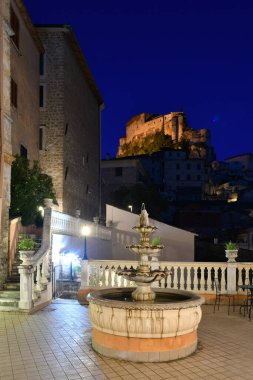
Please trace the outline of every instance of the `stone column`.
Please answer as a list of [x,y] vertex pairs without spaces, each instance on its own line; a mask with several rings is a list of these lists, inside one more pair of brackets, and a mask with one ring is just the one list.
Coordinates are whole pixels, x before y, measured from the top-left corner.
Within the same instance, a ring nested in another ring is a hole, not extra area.
[[34,269],[32,265],[22,265],[18,267],[20,276],[20,295],[19,308],[25,310],[31,310],[33,306],[33,277]]
[[81,284],[77,297],[80,304],[86,304],[88,303],[87,299],[87,295],[90,293],[91,289],[89,286],[89,267],[88,260],[81,260]]
[[237,262],[233,262],[235,263],[227,263],[227,292],[230,293],[236,293],[236,276]]

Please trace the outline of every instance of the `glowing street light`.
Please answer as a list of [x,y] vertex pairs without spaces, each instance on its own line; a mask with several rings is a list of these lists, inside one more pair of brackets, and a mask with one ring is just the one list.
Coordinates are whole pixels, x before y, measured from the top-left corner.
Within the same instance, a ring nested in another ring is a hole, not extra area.
[[90,236],[90,233],[91,231],[89,226],[85,225],[84,225],[81,230],[81,235],[84,236],[84,251],[83,258],[81,259],[86,260],[87,260],[87,243],[86,239],[89,234]]
[[133,209],[133,206],[132,205],[128,205],[128,207],[130,210],[131,213]]

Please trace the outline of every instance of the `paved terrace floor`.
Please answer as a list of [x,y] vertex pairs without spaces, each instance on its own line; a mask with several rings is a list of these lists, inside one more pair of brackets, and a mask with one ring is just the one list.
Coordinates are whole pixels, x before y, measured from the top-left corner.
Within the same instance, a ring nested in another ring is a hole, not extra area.
[[139,379],[253,379],[253,323],[239,314],[238,309],[228,317],[226,308],[222,306],[220,311],[214,314],[212,306],[203,305],[203,317],[199,330],[199,347],[196,353],[190,357],[169,363],[132,363],[101,357],[92,350],[91,343],[91,329],[86,306],[81,306],[75,301],[57,301],[33,315],[27,315],[15,313],[0,313],[0,380],[7,380],[68,379],[72,380],[83,379],[87,380],[118,379],[130,380]]

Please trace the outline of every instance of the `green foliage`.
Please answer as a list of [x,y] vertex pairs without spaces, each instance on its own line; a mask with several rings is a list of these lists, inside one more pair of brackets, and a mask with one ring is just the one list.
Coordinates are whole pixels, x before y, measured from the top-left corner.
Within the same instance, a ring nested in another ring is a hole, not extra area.
[[32,238],[28,238],[24,236],[19,237],[18,248],[21,251],[30,251],[34,250],[35,246],[35,242]]
[[238,250],[238,245],[235,243],[231,241],[230,241],[226,243],[225,242],[225,246],[226,250]]
[[156,246],[160,244],[160,238],[158,237],[154,237],[152,240],[152,244],[151,242],[152,246]]
[[164,148],[174,148],[174,144],[171,138],[171,136],[167,135],[166,135],[161,131],[151,135],[149,135],[139,140],[137,140],[127,144],[127,143],[122,146],[122,154],[117,157],[133,156],[145,154],[151,154],[155,152],[159,151]]
[[142,184],[137,184],[130,187],[123,186],[116,191],[111,193],[111,197],[110,202],[113,206],[128,210],[128,205],[132,205],[134,212],[138,213],[138,210],[141,210],[141,204],[145,203],[150,217],[160,220],[163,220],[167,210],[169,206],[169,202],[163,197],[161,195],[156,188],[152,187],[147,187]]
[[32,167],[26,158],[18,156],[16,158],[12,165],[11,182],[11,197],[10,216],[13,217],[21,216],[23,225],[28,225],[36,223],[41,225],[41,219],[38,207],[43,205],[43,198],[52,198],[56,202],[55,194],[51,177],[43,173],[40,168],[38,162],[34,162]]

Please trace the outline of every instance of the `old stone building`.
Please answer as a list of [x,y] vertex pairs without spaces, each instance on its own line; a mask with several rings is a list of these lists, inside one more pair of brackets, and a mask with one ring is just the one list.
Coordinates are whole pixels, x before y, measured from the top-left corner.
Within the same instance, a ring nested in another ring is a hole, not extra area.
[[211,144],[210,131],[207,129],[203,129],[197,130],[189,127],[187,123],[185,112],[172,112],[165,115],[159,115],[144,113],[135,116],[128,121],[126,125],[126,137],[121,138],[119,144],[117,156],[121,157],[126,155],[124,151],[126,144],[130,144],[138,142],[141,146],[141,142],[148,136],[153,135],[157,132],[162,132],[166,135],[171,136],[173,143],[179,143],[183,139],[189,142],[190,156],[192,158],[204,158],[210,160],[214,159],[214,153]]
[[6,277],[8,264],[8,236],[9,216],[10,194],[11,169],[12,157],[11,134],[11,115],[10,96],[7,95],[10,94],[10,37],[13,33],[10,26],[10,4],[9,0],[0,1],[0,288]]
[[41,56],[40,67],[40,140],[39,144],[40,154],[40,163],[43,171],[52,176],[60,211],[74,214],[74,209],[80,209],[82,217],[91,218],[99,214],[100,194],[100,115],[103,105],[103,101],[86,61],[70,26],[62,25],[38,25],[37,30],[45,49],[45,54]]
[[24,6],[23,1],[17,0],[12,0],[10,10],[10,19],[11,27],[14,33],[11,39],[11,53],[10,57],[11,63],[11,105],[12,127],[12,149],[13,155],[19,154],[26,157],[30,160],[38,160],[39,156],[38,144],[39,142],[39,133],[38,135],[39,124],[39,59],[44,50],[40,40],[29,16]]

